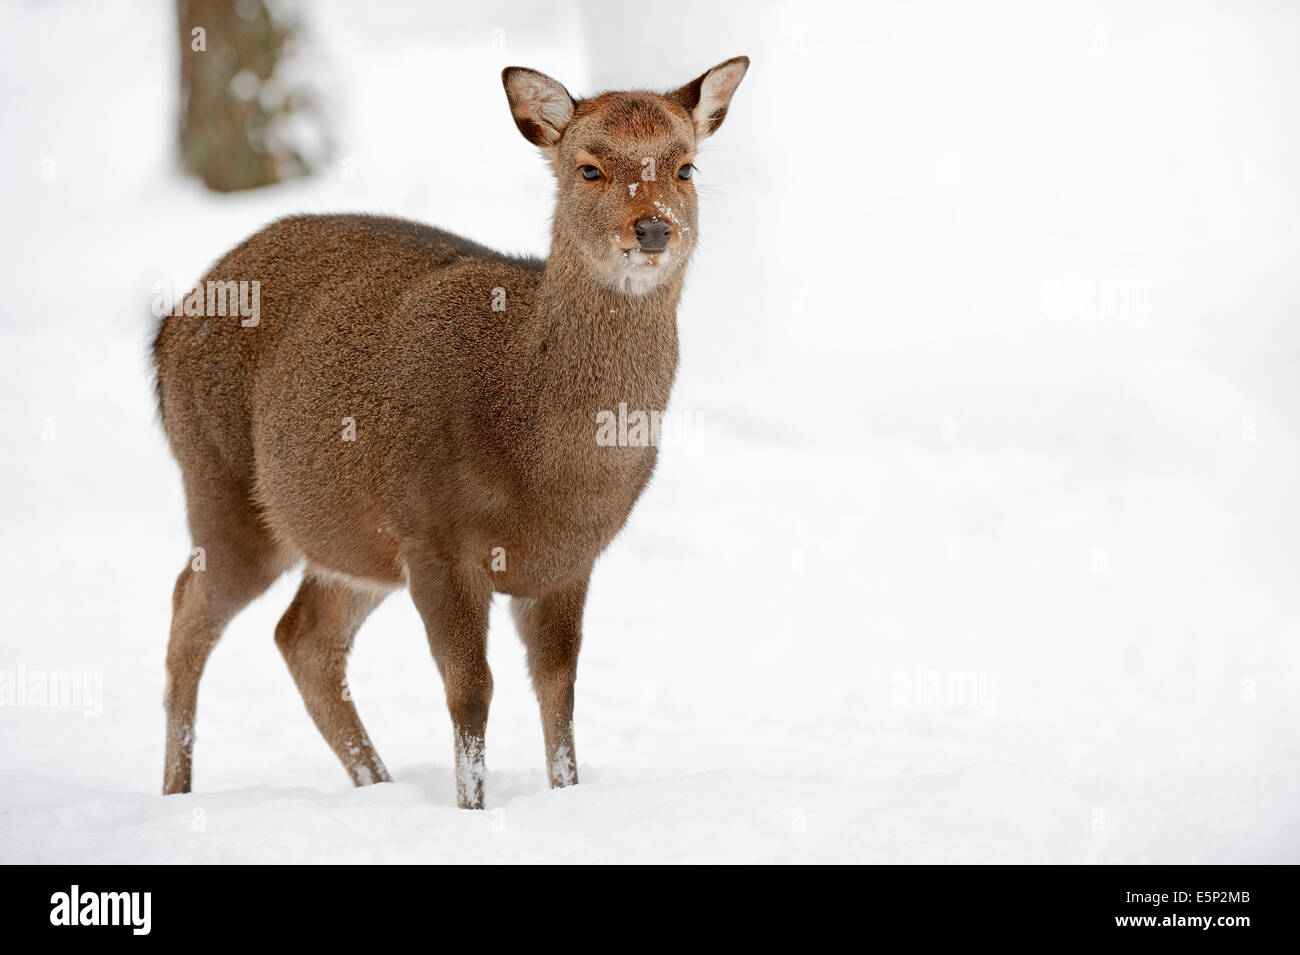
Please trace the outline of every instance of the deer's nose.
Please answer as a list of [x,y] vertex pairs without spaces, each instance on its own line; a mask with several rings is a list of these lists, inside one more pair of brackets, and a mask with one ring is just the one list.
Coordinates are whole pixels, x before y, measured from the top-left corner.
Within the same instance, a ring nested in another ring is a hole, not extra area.
[[635,234],[638,241],[639,249],[644,252],[657,252],[666,250],[671,233],[671,228],[669,222],[656,218],[646,218],[635,222]]

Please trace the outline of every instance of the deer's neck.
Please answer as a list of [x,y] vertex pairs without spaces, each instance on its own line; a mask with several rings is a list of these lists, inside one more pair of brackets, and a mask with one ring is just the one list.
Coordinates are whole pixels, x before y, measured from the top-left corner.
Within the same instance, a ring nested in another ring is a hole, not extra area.
[[645,411],[662,411],[669,395],[678,359],[676,312],[682,284],[681,272],[644,296],[629,296],[590,279],[576,253],[557,238],[537,291],[535,331],[535,366],[546,380],[543,384],[552,400],[583,412],[616,408],[621,401]]
[[494,390],[500,402],[498,419],[505,429],[503,445],[509,458],[517,462],[521,480],[538,488],[566,487],[571,507],[582,507],[588,493],[612,494],[629,507],[636,494],[623,500],[620,489],[640,489],[655,461],[655,447],[612,448],[599,444],[600,422],[609,415],[630,417],[632,412],[662,413],[668,401],[677,364],[676,308],[681,288],[680,276],[644,296],[632,298],[590,280],[580,262],[555,245],[533,299],[534,313],[514,341],[512,387]]

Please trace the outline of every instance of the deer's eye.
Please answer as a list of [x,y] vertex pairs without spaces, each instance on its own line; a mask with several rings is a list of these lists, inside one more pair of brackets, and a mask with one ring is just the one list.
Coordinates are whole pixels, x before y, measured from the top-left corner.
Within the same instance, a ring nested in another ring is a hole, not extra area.
[[599,169],[592,165],[582,165],[579,170],[583,178],[588,181],[594,181],[601,178],[601,173]]
[[692,164],[687,163],[678,170],[677,177],[682,180],[687,180],[691,179],[695,168]]

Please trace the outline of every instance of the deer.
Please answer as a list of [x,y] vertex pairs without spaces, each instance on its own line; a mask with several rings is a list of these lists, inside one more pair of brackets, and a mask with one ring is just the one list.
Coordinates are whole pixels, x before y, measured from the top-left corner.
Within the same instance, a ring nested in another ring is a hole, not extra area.
[[[597,442],[597,422],[613,408],[664,410],[678,365],[677,310],[687,266],[698,241],[698,205],[693,178],[696,149],[721,125],[750,61],[743,56],[727,60],[672,92],[619,91],[576,100],[556,79],[526,67],[506,67],[501,79],[517,130],[541,152],[555,179],[555,209],[547,258],[515,256],[415,221],[364,214],[298,214],[274,221],[219,259],[178,312],[161,317],[152,348],[159,419],[182,478],[193,551],[174,585],[166,661],[164,795],[191,792],[198,684],[210,654],[232,618],[290,569],[303,566],[301,585],[273,633],[308,713],[356,786],[392,780],[361,722],[346,681],[346,661],[363,620],[395,589],[408,588],[442,679],[453,731],[456,801],[461,809],[483,809],[486,725],[494,686],[486,655],[489,607],[496,594],[507,595],[541,713],[546,775],[553,789],[578,783],[573,719],[584,606],[594,563],[625,523],[657,464],[654,442]],[[256,316],[214,305],[211,290],[255,285]]]

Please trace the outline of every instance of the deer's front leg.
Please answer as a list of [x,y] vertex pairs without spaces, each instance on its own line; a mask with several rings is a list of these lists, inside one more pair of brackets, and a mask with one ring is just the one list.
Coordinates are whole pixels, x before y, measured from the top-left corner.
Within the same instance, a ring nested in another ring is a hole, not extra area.
[[514,598],[511,607],[518,631],[526,647],[529,666],[540,709],[550,784],[553,788],[576,784],[578,780],[573,726],[574,690],[581,639],[582,616],[589,576],[584,577],[555,592],[539,598]]
[[453,724],[455,771],[458,805],[467,809],[483,809],[483,788],[485,776],[485,734],[493,683],[486,656],[486,637],[491,590],[474,569],[459,568],[437,560],[418,565],[408,562],[412,598],[422,618],[433,656],[444,681],[447,704]]

